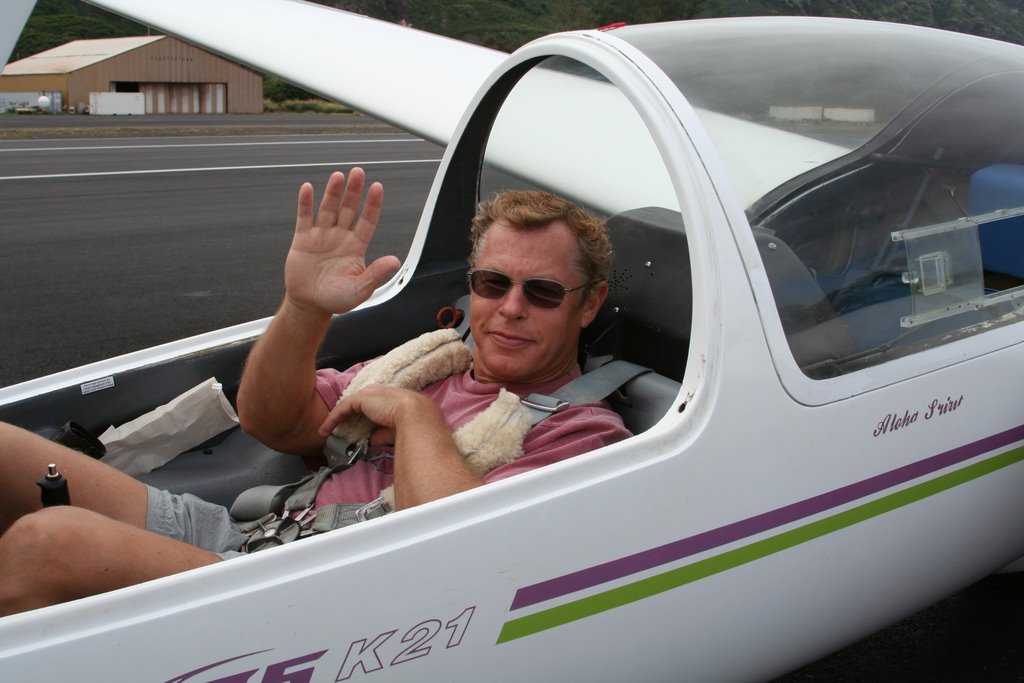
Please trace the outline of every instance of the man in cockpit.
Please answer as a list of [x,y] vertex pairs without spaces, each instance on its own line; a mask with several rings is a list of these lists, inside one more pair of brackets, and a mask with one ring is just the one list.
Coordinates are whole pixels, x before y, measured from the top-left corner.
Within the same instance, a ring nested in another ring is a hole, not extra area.
[[[469,467],[452,434],[486,409],[503,388],[522,398],[531,393],[549,394],[578,376],[577,349],[581,330],[592,322],[607,295],[611,250],[604,223],[564,199],[541,192],[507,192],[481,204],[472,229],[470,314],[474,344],[472,367],[417,391],[375,383],[340,397],[361,366],[343,373],[315,369],[316,354],[334,314],[353,310],[400,267],[397,257],[386,256],[365,264],[366,249],[376,229],[384,192],[379,182],[365,190],[365,174],[357,167],[348,176],[332,173],[316,213],[312,185],[300,188],[295,234],[285,265],[286,297],[269,327],[251,351],[237,398],[242,428],[277,450],[321,458],[327,436],[341,421],[360,414],[375,424],[369,457],[327,479],[317,495],[315,508],[332,503],[368,503],[391,485],[395,509],[408,508],[592,450],[629,436],[619,416],[602,403],[574,405],[531,427],[522,440],[522,456],[483,472]],[[111,590],[213,563],[238,554],[246,539],[226,509],[187,494],[181,496],[154,489],[98,461],[13,426],[0,426],[0,616]],[[35,480],[55,461],[73,486],[73,506],[41,507]]]

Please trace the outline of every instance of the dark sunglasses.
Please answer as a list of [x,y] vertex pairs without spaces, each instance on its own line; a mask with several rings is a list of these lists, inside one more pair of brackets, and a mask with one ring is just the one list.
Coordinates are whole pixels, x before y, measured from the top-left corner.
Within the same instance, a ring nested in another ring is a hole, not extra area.
[[590,283],[584,284],[577,287],[569,288],[556,281],[542,278],[530,278],[524,281],[514,281],[507,275],[498,271],[482,269],[468,272],[469,282],[472,290],[475,294],[488,299],[499,299],[506,295],[514,284],[522,284],[526,298],[532,305],[542,308],[555,308],[562,302],[566,294],[587,287]]

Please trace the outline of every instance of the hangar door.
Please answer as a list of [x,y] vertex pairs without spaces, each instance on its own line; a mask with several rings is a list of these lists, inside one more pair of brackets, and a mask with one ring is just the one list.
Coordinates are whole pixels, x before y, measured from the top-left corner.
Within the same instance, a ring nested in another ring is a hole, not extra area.
[[226,83],[139,83],[139,92],[145,95],[146,114],[191,113],[226,113]]

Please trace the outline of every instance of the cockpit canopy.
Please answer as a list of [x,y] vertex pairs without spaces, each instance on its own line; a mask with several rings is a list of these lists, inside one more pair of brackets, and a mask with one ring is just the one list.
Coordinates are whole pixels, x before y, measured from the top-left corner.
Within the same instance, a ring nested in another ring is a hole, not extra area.
[[[791,349],[806,374],[819,379],[841,374],[1016,320],[1024,281],[1024,203],[1024,49],[994,41],[926,29],[849,20],[764,18],[623,28],[615,34],[638,47],[665,71],[696,111],[716,147],[757,238],[775,254],[761,251]],[[766,261],[790,250],[806,272],[773,267]]]

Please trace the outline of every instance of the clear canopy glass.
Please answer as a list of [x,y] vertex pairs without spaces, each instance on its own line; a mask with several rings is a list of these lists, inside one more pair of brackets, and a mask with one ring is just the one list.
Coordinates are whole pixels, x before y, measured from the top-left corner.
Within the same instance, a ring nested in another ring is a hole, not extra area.
[[804,372],[814,378],[832,377],[1018,320],[1024,278],[1024,48],[959,34],[873,22],[799,18],[763,18],[685,22],[621,28],[613,34],[637,46],[664,70],[695,109],[712,140],[754,231],[791,349]]

